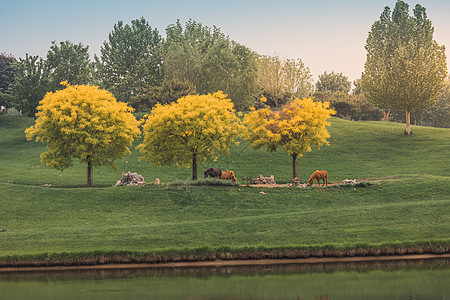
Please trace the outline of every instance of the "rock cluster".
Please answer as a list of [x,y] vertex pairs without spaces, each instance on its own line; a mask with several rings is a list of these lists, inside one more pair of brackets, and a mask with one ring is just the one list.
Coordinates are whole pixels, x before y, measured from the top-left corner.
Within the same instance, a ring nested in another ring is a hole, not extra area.
[[127,173],[123,173],[122,171],[122,178],[117,181],[116,186],[123,185],[134,186],[138,186],[145,185],[144,177],[143,176],[136,173],[131,173],[129,170]]
[[346,179],[343,181],[343,184],[356,184],[357,182],[357,180],[355,179],[352,180]]
[[274,179],[274,175],[272,175],[269,177],[265,177],[262,175],[258,175],[256,179],[253,180],[252,184],[276,184],[275,180]]

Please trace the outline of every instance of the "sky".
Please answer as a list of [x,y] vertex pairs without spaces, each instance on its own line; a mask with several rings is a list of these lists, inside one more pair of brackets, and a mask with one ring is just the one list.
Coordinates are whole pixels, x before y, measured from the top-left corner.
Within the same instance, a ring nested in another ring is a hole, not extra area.
[[[118,20],[130,25],[132,20],[144,17],[152,28],[157,28],[161,35],[165,37],[165,28],[179,19],[183,26],[190,18],[208,27],[216,26],[233,40],[250,48],[260,54],[267,55],[278,55],[283,58],[299,58],[309,67],[315,82],[323,72],[342,73],[352,81],[361,77],[366,57],[365,45],[367,37],[373,23],[378,20],[385,6],[394,8],[396,0],[266,0],[229,0],[225,1],[205,0],[176,1],[168,0],[119,0],[64,1],[48,0],[0,0],[0,53],[12,55],[17,58],[24,58],[26,53],[45,57],[53,41],[59,42],[68,40],[76,44],[81,43],[89,48],[90,55],[99,54],[102,45]],[[447,61],[450,62],[450,0],[403,0],[409,4],[411,12],[417,2],[426,8],[427,15],[435,28],[434,37],[438,44],[446,46]]]

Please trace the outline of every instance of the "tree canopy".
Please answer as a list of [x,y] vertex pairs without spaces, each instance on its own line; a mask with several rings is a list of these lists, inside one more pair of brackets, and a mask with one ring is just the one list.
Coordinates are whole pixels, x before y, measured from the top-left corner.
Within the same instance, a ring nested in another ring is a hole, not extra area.
[[118,100],[128,102],[132,96],[137,96],[141,94],[142,88],[151,85],[159,85],[161,82],[161,72],[162,56],[161,52],[162,38],[157,29],[153,29],[144,18],[131,21],[131,25],[125,24],[121,21],[114,25],[113,31],[109,34],[108,41],[104,42],[100,50],[100,57],[95,56],[97,71],[97,75],[101,82],[102,87],[112,92]]
[[257,79],[261,92],[265,95],[270,98],[273,106],[279,106],[282,99],[287,96],[291,101],[295,98],[310,97],[313,91],[312,75],[308,67],[307,68],[301,59],[282,59],[277,55],[271,56],[260,56],[258,62],[258,68]]
[[244,117],[244,122],[248,129],[246,136],[246,140],[250,142],[255,149],[266,148],[267,153],[274,152],[280,147],[288,154],[292,156],[293,179],[297,177],[297,172],[296,161],[297,157],[301,157],[307,152],[311,151],[313,146],[319,148],[321,145],[328,144],[327,139],[330,136],[325,126],[331,126],[327,121],[334,112],[329,106],[329,102],[316,102],[311,98],[304,98],[301,100],[297,98],[292,102],[285,105],[281,111],[273,111],[268,108],[261,109],[251,112]]
[[323,72],[325,74],[319,75],[319,79],[316,84],[316,91],[321,92],[341,92],[347,94],[351,91],[351,83],[346,76],[341,73],[336,73],[332,71],[331,73]]
[[8,106],[14,107],[22,111],[22,113],[30,117],[34,117],[36,112],[37,105],[47,92],[48,91],[49,73],[44,60],[38,56],[29,56],[27,53],[24,59],[20,58],[14,63],[12,65],[14,72],[14,80],[8,87],[8,89],[3,96],[8,104]]
[[410,112],[425,109],[434,104],[444,85],[444,80],[447,75],[447,67],[444,46],[440,46],[433,39],[433,27],[425,12],[425,8],[417,4],[413,11],[413,16],[409,16],[409,6],[405,2],[398,0],[392,13],[389,7],[385,8],[378,21],[373,24],[366,42],[367,57],[361,83],[364,94],[367,99],[380,107],[404,110],[406,114],[406,133],[410,135]]
[[216,27],[211,28],[189,19],[184,29],[179,21],[170,25],[166,28],[167,38],[164,44],[164,58],[163,68],[165,80],[188,81],[195,87],[196,91],[202,94],[212,93],[216,91],[221,90],[228,95],[238,109],[247,108],[252,103],[257,92],[256,80],[257,62],[257,55],[248,48],[229,39]]
[[14,82],[14,73],[13,68],[12,66],[15,61],[15,59],[13,56],[4,54],[5,53],[0,53],[0,105],[6,105],[6,99],[1,95],[3,94],[7,91],[9,86]]
[[36,121],[34,125],[26,129],[27,140],[35,139],[46,144],[48,151],[41,154],[41,161],[49,166],[58,170],[63,170],[73,166],[73,158],[78,159],[83,163],[87,163],[87,186],[92,187],[92,167],[104,166],[115,167],[114,160],[123,158],[128,153],[133,141],[140,136],[139,124],[132,113],[134,109],[121,102],[117,102],[112,94],[95,86],[85,85],[70,85],[64,81],[66,89],[47,93],[39,103]]
[[92,68],[88,50],[89,46],[83,46],[81,43],[75,44],[67,40],[57,44],[54,40],[48,52],[45,63],[49,71],[49,89],[53,91],[65,88],[59,83],[66,81],[71,84],[87,84],[92,82],[92,76],[93,68]]
[[157,104],[147,117],[143,126],[144,136],[143,143],[138,146],[144,158],[155,166],[159,165],[170,166],[174,164],[180,167],[192,167],[192,179],[197,180],[197,164],[210,160],[215,160],[220,155],[225,155],[229,153],[229,146],[243,130],[238,118],[235,114],[234,105],[224,92],[219,91],[213,94],[203,95],[189,95],[179,99],[175,102],[165,105]]

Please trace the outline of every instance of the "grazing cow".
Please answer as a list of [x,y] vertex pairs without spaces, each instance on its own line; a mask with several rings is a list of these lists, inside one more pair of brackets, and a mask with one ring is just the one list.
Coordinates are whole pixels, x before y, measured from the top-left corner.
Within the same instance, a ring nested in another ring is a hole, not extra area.
[[323,170],[322,171],[316,170],[316,171],[312,173],[311,177],[309,179],[309,185],[312,185],[315,178],[316,178],[319,185],[320,183],[321,178],[323,181],[323,185],[325,185],[325,180],[326,182],[326,186],[328,183],[328,175],[327,171]]
[[208,168],[204,173],[204,177],[207,178],[209,176],[213,178],[221,178],[222,170],[219,168]]
[[223,171],[221,175],[221,179],[226,180],[231,180],[235,182],[237,181],[237,180],[233,171],[230,171],[226,170],[228,171]]

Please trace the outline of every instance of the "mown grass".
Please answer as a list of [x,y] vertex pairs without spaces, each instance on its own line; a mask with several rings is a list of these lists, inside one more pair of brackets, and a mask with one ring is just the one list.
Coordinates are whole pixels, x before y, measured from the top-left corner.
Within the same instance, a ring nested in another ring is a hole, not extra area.
[[[320,255],[326,248],[329,254],[364,255],[364,252],[350,252],[354,249],[370,249],[369,254],[387,254],[394,248],[402,249],[410,247],[417,253],[431,245],[440,253],[448,251],[450,226],[449,130],[417,127],[411,137],[403,136],[401,124],[368,122],[362,123],[332,119],[330,145],[314,151],[299,159],[300,176],[305,180],[314,169],[328,169],[331,181],[359,178],[396,177],[389,179],[380,179],[369,185],[320,188],[260,188],[231,185],[223,186],[211,180],[195,185],[190,184],[190,169],[153,168],[147,163],[139,160],[136,151],[119,163],[117,171],[104,168],[96,169],[93,189],[85,188],[85,168],[79,164],[61,173],[40,164],[39,154],[46,149],[38,143],[25,141],[23,129],[32,124],[32,120],[24,118],[0,117],[0,229],[7,229],[0,233],[0,261],[54,260],[59,263],[70,258],[74,261],[83,257],[88,261],[102,262],[109,261],[99,257],[129,257],[155,257],[160,260],[179,256],[187,260],[202,252],[205,259],[230,253],[230,257],[241,258],[245,256],[259,258],[269,250],[278,251],[280,256],[289,256],[289,249],[305,250],[304,255]],[[278,183],[289,183],[291,176],[290,157],[281,151],[270,154],[254,150],[245,142],[238,147],[233,146],[229,156],[220,158],[217,162],[203,165],[198,170],[211,166],[234,170],[239,177],[274,174]],[[165,184],[142,187],[113,187],[121,172],[129,170],[143,174],[148,182],[158,177]],[[51,187],[41,186],[51,183]]]

